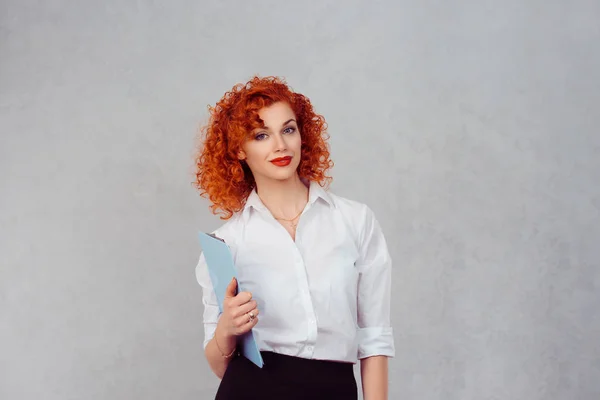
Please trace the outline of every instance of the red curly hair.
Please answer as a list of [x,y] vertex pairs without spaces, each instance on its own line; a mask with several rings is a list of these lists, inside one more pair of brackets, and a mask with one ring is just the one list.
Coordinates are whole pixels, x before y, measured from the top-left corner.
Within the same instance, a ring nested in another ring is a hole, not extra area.
[[297,170],[300,178],[318,182],[322,186],[328,185],[332,178],[325,174],[333,166],[328,146],[326,142],[329,137],[326,131],[327,127],[324,117],[315,113],[309,99],[303,95],[292,91],[283,78],[256,76],[244,84],[237,84],[218,101],[214,107],[209,107],[210,117],[207,125],[202,128],[203,143],[196,157],[196,179],[194,184],[203,197],[208,197],[212,204],[210,208],[214,214],[221,214],[221,219],[228,219],[243,208],[247,198],[256,185],[253,176],[247,165],[238,159],[238,152],[253,130],[262,127],[263,123],[258,114],[259,110],[278,102],[285,102],[289,104],[296,117],[301,136],[301,160]]

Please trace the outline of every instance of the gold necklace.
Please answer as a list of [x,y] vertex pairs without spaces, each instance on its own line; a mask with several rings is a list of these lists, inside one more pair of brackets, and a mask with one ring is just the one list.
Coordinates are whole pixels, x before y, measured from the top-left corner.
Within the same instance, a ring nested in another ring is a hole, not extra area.
[[290,219],[279,218],[275,217],[276,220],[289,222],[292,229],[295,229],[297,225],[298,224],[293,222],[302,214],[303,210],[301,210],[294,218]]

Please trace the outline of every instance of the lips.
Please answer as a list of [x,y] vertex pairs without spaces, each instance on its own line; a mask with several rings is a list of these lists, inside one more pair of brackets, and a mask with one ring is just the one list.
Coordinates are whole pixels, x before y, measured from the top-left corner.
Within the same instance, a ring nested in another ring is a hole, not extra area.
[[280,157],[269,161],[272,163],[277,166],[282,167],[289,165],[291,162],[292,158],[291,156],[288,156],[284,157]]

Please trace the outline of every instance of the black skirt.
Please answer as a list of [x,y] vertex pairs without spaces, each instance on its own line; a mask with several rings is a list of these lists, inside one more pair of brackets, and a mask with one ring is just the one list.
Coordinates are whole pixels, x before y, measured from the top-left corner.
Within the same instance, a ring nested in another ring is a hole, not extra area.
[[217,392],[215,400],[243,400],[258,399],[262,400],[275,399],[293,400],[297,399],[326,400],[358,400],[357,386],[353,370],[353,364],[340,362],[306,359],[269,352],[261,352],[264,362],[262,370],[244,357],[238,356],[230,361]]

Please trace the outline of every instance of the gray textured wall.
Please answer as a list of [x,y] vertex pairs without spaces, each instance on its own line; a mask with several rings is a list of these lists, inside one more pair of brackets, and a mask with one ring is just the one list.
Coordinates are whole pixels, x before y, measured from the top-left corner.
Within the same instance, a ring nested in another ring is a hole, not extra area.
[[308,95],[330,124],[336,193],[369,203],[380,218],[395,260],[393,312],[397,357],[391,361],[391,399],[483,399],[600,399],[600,133],[600,1],[587,1],[312,1],[308,2],[256,1],[47,1],[2,0],[0,8],[0,399],[205,399],[218,385],[202,356],[201,295],[193,274],[199,250],[195,232],[220,225],[191,187],[194,139],[199,123],[206,120],[206,105],[215,102],[227,88],[256,74],[286,76],[295,89]]

